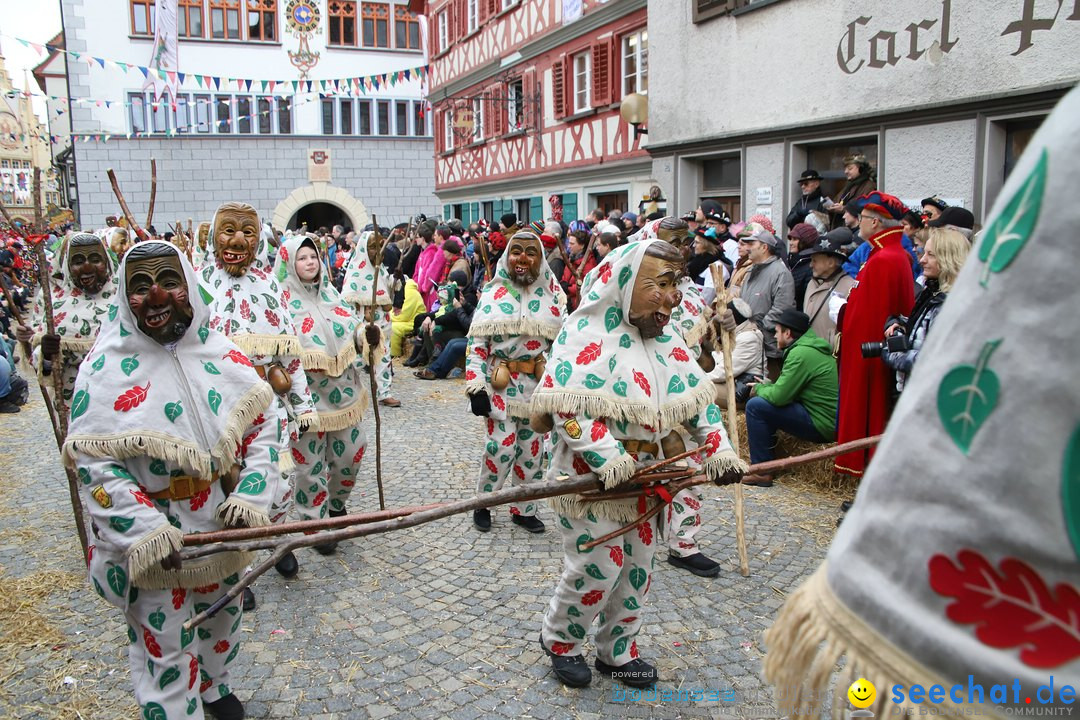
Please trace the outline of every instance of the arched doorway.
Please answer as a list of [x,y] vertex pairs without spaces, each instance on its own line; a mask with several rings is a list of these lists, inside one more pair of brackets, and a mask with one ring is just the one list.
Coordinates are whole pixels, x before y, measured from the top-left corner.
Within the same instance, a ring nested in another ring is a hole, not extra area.
[[303,206],[296,211],[289,220],[286,228],[296,230],[306,224],[307,230],[314,231],[324,227],[328,232],[336,225],[341,225],[345,227],[350,227],[352,223],[349,217],[341,208],[326,202],[314,202]]

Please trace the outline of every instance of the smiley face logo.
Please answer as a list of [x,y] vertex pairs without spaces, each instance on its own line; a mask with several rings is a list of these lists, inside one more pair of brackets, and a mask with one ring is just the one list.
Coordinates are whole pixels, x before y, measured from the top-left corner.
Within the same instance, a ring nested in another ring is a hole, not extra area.
[[850,686],[847,694],[850,702],[854,707],[861,709],[865,709],[873,704],[876,697],[876,690],[873,684],[864,678],[860,678]]

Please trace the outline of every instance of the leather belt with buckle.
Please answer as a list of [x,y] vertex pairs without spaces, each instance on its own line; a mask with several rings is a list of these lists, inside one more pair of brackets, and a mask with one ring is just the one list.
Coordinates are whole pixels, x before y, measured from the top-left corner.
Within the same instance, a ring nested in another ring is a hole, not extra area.
[[211,487],[220,478],[215,471],[210,480],[194,476],[183,475],[170,477],[170,487],[160,491],[146,493],[150,499],[166,499],[174,501],[189,499]]

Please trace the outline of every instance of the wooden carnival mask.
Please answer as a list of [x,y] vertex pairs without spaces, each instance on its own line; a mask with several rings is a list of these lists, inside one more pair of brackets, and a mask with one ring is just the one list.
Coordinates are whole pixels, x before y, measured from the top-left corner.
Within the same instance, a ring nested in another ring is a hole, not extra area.
[[628,317],[630,323],[639,329],[643,338],[654,338],[660,336],[669,320],[673,310],[682,301],[682,293],[676,288],[681,269],[682,257],[678,249],[667,242],[655,242],[647,249],[636,274]]
[[507,264],[510,275],[511,281],[520,286],[528,286],[535,282],[540,273],[543,250],[539,237],[532,233],[519,232],[511,239],[507,249]]
[[215,216],[214,227],[215,256],[229,274],[235,277],[244,276],[255,259],[261,229],[256,210],[248,204],[230,202],[221,206]]
[[80,233],[73,236],[69,241],[67,269],[73,285],[89,295],[93,295],[99,292],[108,278],[109,270],[107,255],[103,242],[95,235],[87,233]]
[[163,345],[180,339],[192,322],[193,312],[188,295],[189,290],[183,267],[176,248],[156,243],[137,244],[130,252],[125,265],[125,289],[129,305],[137,320],[139,329],[150,338]]

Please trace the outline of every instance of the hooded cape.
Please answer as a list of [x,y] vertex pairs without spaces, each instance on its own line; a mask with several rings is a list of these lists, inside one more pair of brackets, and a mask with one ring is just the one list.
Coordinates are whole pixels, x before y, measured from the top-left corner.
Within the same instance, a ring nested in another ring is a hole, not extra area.
[[[901,717],[901,706],[918,715],[909,691],[913,684],[944,687],[944,700],[934,703],[936,714],[1022,715],[1045,704],[1048,688],[1064,714],[1060,690],[1080,677],[1080,384],[1072,374],[1075,324],[1061,321],[1075,315],[1080,268],[1075,261],[1075,229],[1080,223],[1080,207],[1074,201],[1080,174],[1080,90],[1074,88],[1043,123],[1005,184],[921,352],[881,444],[822,566],[788,599],[766,637],[765,678],[784,690],[783,714],[805,718],[827,692],[835,697],[832,717],[842,717],[845,691],[860,676],[877,686],[876,717]],[[1006,698],[991,699],[993,685],[1007,687]],[[1046,366],[1047,372],[1030,372],[1034,365]]]
[[342,295],[345,301],[354,305],[367,306],[372,305],[372,289],[377,284],[374,306],[391,306],[393,302],[392,284],[387,270],[384,266],[374,267],[370,261],[366,250],[368,239],[373,231],[366,231],[360,235],[356,249],[352,254],[346,267]]
[[[50,281],[56,334],[61,337],[61,349],[83,354],[91,349],[99,333],[103,322],[110,322],[115,319],[116,309],[110,305],[117,294],[116,271],[116,260],[102,240],[109,275],[101,289],[95,295],[88,295],[73,283],[68,267],[69,251],[69,240],[65,238],[54,260]],[[36,298],[33,317],[40,330],[44,331],[44,301],[39,292]],[[33,339],[34,346],[39,345],[42,333],[38,332]]]

